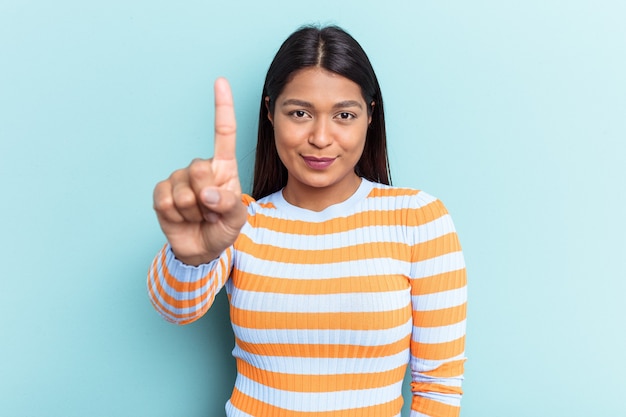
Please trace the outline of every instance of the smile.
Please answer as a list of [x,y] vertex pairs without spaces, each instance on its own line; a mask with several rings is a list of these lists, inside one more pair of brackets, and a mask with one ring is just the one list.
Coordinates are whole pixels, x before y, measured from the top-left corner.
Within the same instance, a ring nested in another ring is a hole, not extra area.
[[328,167],[334,162],[336,158],[320,158],[308,156],[303,156],[303,160],[308,167],[312,169],[319,170],[324,169]]

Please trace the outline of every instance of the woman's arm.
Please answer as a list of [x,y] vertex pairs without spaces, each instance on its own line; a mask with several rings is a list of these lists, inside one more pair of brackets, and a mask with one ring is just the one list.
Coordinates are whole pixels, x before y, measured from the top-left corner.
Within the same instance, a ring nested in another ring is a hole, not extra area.
[[202,316],[213,302],[215,295],[224,284],[230,273],[232,262],[232,247],[246,221],[247,210],[242,198],[235,151],[236,125],[232,94],[226,79],[218,79],[215,83],[215,124],[214,157],[209,159],[195,159],[188,167],[174,171],[167,179],[158,183],[153,191],[154,208],[160,225],[169,243],[157,254],[148,273],[148,291],[153,305],[167,320],[181,324],[189,323]]
[[416,240],[412,249],[412,292],[413,328],[410,363],[412,375],[412,387],[413,397],[411,417],[423,416],[454,417],[460,414],[461,384],[463,377],[465,356],[466,306],[467,297],[465,264],[458,238],[452,221],[444,205],[439,200],[420,192],[417,197],[420,201],[415,213],[417,225],[416,230]]
[[232,247],[228,248],[221,256],[208,263],[197,266],[186,265],[177,259],[168,243],[161,249],[153,261],[149,270],[147,281],[149,298],[154,307],[166,320],[178,324],[187,324],[200,318],[209,308],[212,304],[216,295],[224,285],[230,274],[232,266]]

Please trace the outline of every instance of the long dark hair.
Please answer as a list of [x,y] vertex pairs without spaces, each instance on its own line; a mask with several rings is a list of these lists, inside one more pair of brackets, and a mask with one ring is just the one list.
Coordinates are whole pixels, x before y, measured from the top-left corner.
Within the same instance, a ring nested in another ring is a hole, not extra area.
[[[341,28],[334,26],[321,27],[305,26],[290,35],[284,42],[275,56],[268,70],[261,98],[252,197],[259,199],[283,188],[287,182],[287,170],[281,161],[276,150],[273,126],[268,118],[268,112],[273,113],[275,101],[296,71],[309,67],[319,67],[346,77],[360,86],[364,98],[370,110],[372,119],[367,132],[363,153],[355,168],[356,174],[369,180],[385,184],[391,183],[386,143],[383,100],[379,84],[371,64],[365,52],[356,40]],[[373,109],[369,107],[370,102],[375,102]],[[269,96],[269,107],[266,102],[265,98]]]

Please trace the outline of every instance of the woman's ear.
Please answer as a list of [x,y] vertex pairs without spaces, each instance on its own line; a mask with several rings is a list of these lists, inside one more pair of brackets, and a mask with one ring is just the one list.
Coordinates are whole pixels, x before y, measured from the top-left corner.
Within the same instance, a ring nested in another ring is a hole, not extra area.
[[273,126],[273,117],[272,113],[270,109],[270,97],[268,96],[266,96],[264,100],[267,111],[267,115],[268,119]]
[[375,105],[375,101],[372,100],[371,104],[370,102],[370,108],[368,114],[368,125],[371,124],[372,118],[373,113]]

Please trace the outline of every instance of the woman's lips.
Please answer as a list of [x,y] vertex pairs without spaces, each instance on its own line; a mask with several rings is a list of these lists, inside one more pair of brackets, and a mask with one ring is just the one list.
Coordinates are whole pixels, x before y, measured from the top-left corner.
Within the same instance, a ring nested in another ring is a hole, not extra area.
[[318,158],[320,157],[303,156],[303,159],[306,165],[310,168],[318,170],[324,169],[328,167],[333,163],[336,158],[330,158],[326,157]]

